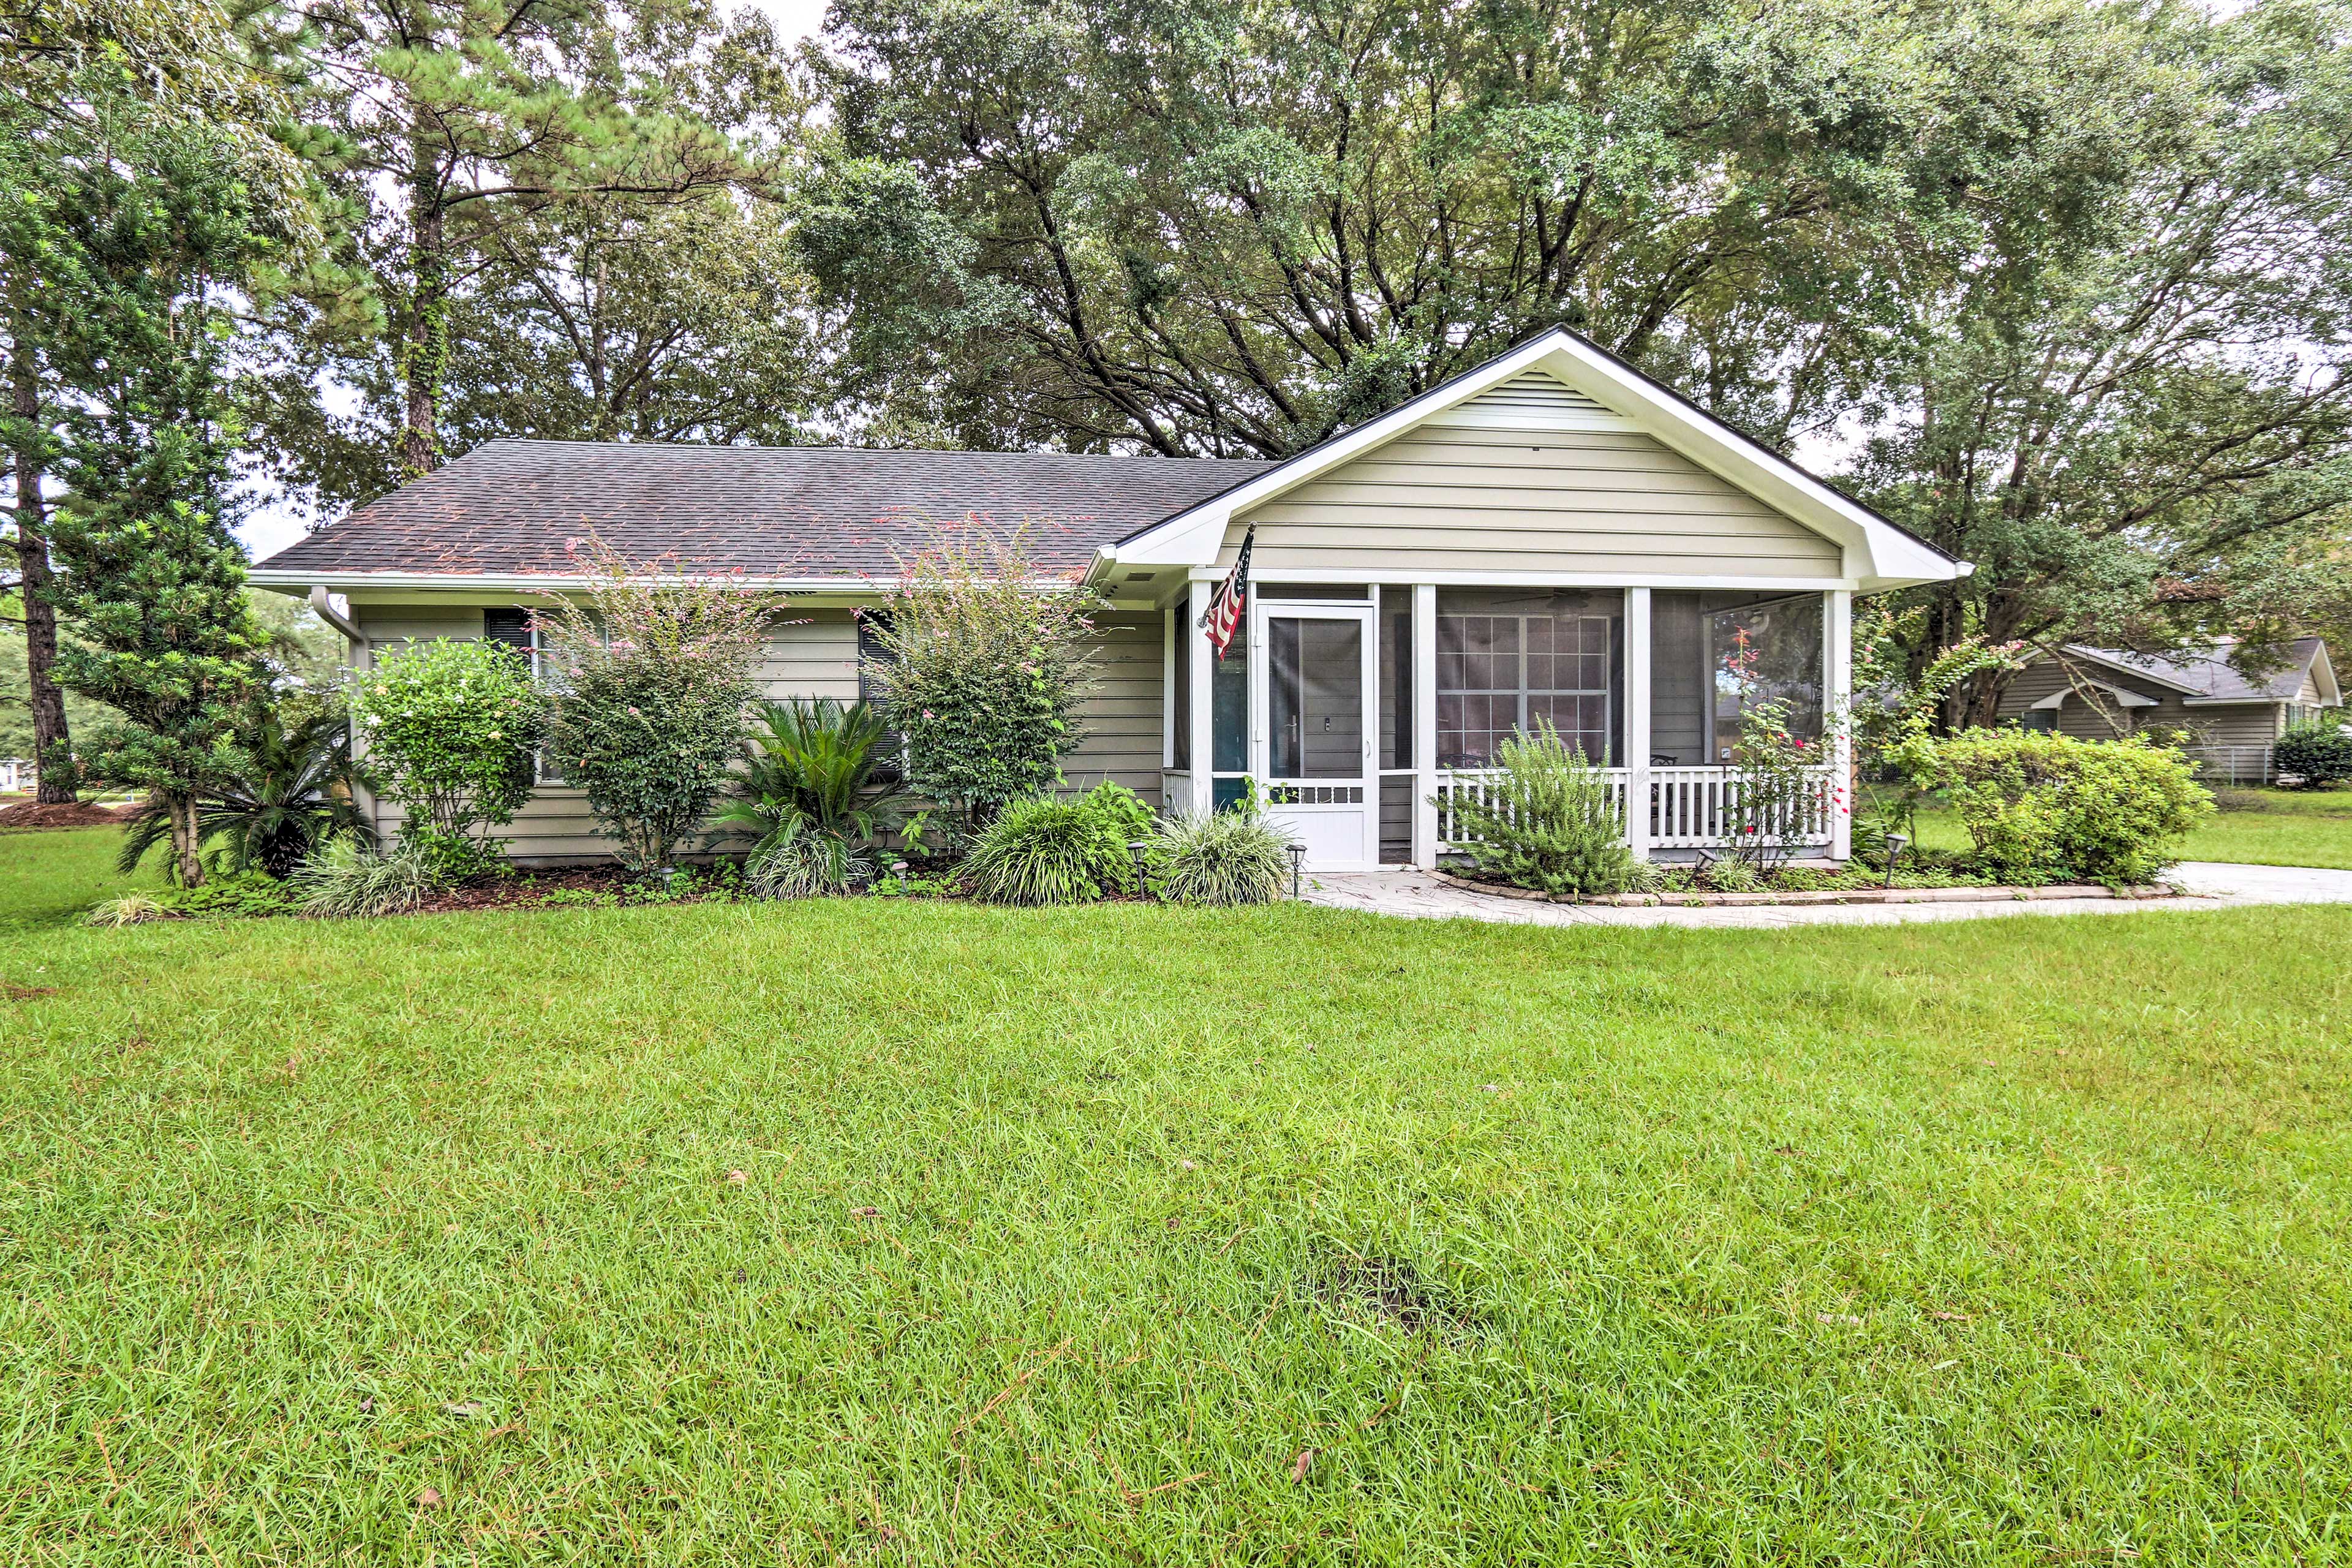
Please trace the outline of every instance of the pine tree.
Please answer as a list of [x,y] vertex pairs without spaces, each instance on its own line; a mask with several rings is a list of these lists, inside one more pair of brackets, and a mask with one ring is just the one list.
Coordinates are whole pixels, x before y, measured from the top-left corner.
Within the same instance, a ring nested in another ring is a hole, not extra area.
[[198,790],[219,768],[240,712],[267,682],[258,654],[268,641],[246,605],[244,553],[225,522],[226,452],[216,435],[202,429],[157,428],[129,453],[131,468],[93,498],[88,490],[57,519],[55,544],[67,570],[65,603],[85,644],[62,650],[58,669],[63,685],[120,710],[129,721],[103,727],[81,742],[81,771],[99,783],[147,791],[165,810],[172,826],[173,866],[184,886],[202,883],[195,804]]
[[67,387],[58,468],[71,491],[50,521],[51,545],[62,571],[56,595],[81,641],[60,651],[56,672],[63,687],[116,709],[126,720],[82,739],[80,770],[96,782],[149,792],[172,822],[175,873],[189,886],[203,880],[194,798],[218,765],[244,703],[266,688],[265,635],[246,603],[244,553],[230,533],[236,430],[228,383],[231,289],[247,289],[287,247],[289,225],[260,198],[233,138],[215,127],[133,112],[93,122],[88,155],[53,163],[58,268],[78,294],[47,348]]

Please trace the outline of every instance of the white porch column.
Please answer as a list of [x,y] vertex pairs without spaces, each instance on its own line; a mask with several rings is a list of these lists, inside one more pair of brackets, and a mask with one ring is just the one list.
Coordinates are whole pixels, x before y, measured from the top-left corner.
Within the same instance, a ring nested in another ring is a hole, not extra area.
[[1189,596],[1178,606],[1184,617],[1175,635],[1192,639],[1188,649],[1192,674],[1188,712],[1181,721],[1190,725],[1191,812],[1204,816],[1212,810],[1213,796],[1213,773],[1212,700],[1215,661],[1200,624],[1207,612],[1213,584],[1197,578],[1190,583]]
[[1842,862],[1851,859],[1853,818],[1855,791],[1852,733],[1852,591],[1836,589],[1824,595],[1826,700],[1825,723],[1833,738],[1832,766],[1836,797],[1831,816],[1831,858]]
[[1434,868],[1438,860],[1437,817],[1432,800],[1437,786],[1436,740],[1436,587],[1433,584],[1415,584],[1412,589],[1412,708],[1413,726],[1412,742],[1415,784],[1412,820],[1412,865],[1426,869]]
[[1623,766],[1626,772],[1625,832],[1635,857],[1648,858],[1652,824],[1650,773],[1652,709],[1652,591],[1644,586],[1626,590],[1624,606],[1624,681]]

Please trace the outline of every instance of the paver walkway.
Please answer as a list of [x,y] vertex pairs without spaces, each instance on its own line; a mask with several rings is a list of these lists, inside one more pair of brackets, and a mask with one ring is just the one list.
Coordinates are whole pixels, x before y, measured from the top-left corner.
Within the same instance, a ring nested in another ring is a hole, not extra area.
[[1303,892],[1307,901],[1406,918],[1480,920],[1498,922],[1563,926],[1666,926],[1770,928],[1809,925],[1885,924],[1972,920],[2021,915],[2106,914],[2313,902],[2352,903],[2352,871],[2189,861],[2176,868],[2170,878],[2191,896],[2161,900],[2061,900],[1977,903],[1716,907],[1605,907],[1556,904],[1482,895],[1452,888],[1419,871],[1398,871],[1313,877]]

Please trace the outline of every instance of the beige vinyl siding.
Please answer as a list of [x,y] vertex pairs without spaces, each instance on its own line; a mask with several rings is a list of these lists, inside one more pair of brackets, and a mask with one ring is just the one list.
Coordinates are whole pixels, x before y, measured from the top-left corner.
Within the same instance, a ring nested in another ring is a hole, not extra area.
[[2200,732],[2212,745],[2262,745],[2275,741],[2284,728],[2284,704],[2276,702],[2248,702],[2185,707],[2182,720],[2166,719],[2164,722],[2183,722]]
[[1082,704],[1078,719],[1087,731],[1078,748],[1064,763],[1065,777],[1074,788],[1089,788],[1107,777],[1132,790],[1156,809],[1161,795],[1164,619],[1159,612],[1123,612],[1096,617],[1102,637],[1096,658],[1097,689]]
[[481,606],[417,605],[361,604],[352,605],[352,616],[369,638],[371,652],[396,649],[410,643],[437,638],[473,639],[481,637],[485,622]]
[[2129,731],[2152,727],[2192,730],[2207,744],[2218,746],[2255,746],[2274,741],[2282,726],[2283,704],[2273,701],[2188,704],[2179,693],[2103,668],[2089,678],[2158,699],[2155,706],[2123,709],[2108,700],[2103,711],[2079,695],[2062,668],[2043,659],[2013,676],[1999,707],[2001,720],[2018,721],[2032,704],[2063,689],[2071,692],[2057,710],[2059,732],[2083,739],[2109,740],[2118,737],[2117,720]]
[[1517,430],[1447,425],[1417,428],[1236,519],[1229,528],[1221,561],[1229,564],[1248,525],[1257,526],[1254,574],[1310,577],[1361,571],[1625,574],[1663,577],[1839,577],[1843,553],[1832,542],[1780,515],[1644,435],[1629,430]]

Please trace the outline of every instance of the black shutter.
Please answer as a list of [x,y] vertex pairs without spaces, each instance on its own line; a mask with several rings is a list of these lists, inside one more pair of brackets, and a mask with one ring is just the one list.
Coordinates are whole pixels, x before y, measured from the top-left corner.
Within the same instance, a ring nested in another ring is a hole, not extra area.
[[484,610],[484,639],[507,645],[528,656],[531,650],[530,622],[530,612],[521,609],[491,608]]
[[[886,612],[866,608],[855,616],[857,640],[857,698],[888,720],[888,704],[876,678],[877,671],[892,658],[877,634]],[[887,760],[877,768],[877,777],[892,784],[903,782],[904,738],[894,730],[888,730],[879,749]]]

